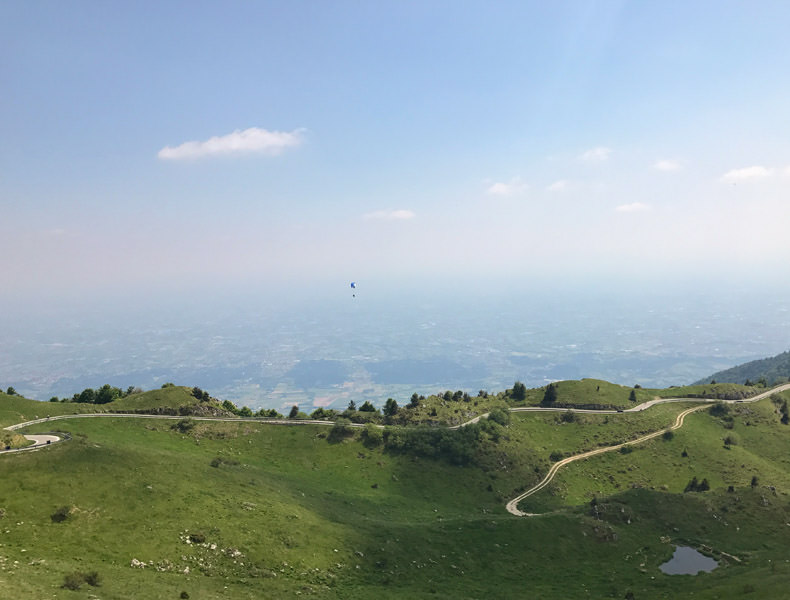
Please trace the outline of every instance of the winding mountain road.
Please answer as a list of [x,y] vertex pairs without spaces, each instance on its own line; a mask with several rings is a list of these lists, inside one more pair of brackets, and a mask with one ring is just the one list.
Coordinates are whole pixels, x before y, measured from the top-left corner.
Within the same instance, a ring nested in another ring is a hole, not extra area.
[[[520,407],[510,408],[509,412],[567,412],[601,414],[614,414],[640,412],[659,404],[683,402],[693,402],[701,404],[682,411],[671,426],[619,444],[599,448],[568,457],[553,464],[546,475],[539,483],[508,502],[505,507],[507,511],[516,516],[539,516],[534,513],[523,512],[517,508],[521,501],[545,488],[552,480],[561,468],[573,462],[616,450],[626,446],[639,444],[659,436],[665,432],[681,428],[686,416],[716,402],[723,402],[728,404],[757,402],[773,394],[790,389],[790,382],[775,387],[753,397],[740,400],[725,400],[690,398],[676,398],[656,399],[648,401],[626,410],[608,410],[538,407]],[[179,420],[186,418],[197,421],[242,422],[264,423],[275,425],[313,425],[334,426],[334,421],[320,420],[267,419],[235,417],[205,417],[119,413],[88,413],[82,414],[59,415],[37,419],[5,427],[6,430],[15,431],[33,425],[61,420],[83,418],[125,418]],[[0,454],[25,452],[39,449],[66,440],[56,433],[23,435],[34,444],[21,448],[4,450],[0,449]],[[488,412],[464,423],[449,428],[456,429],[476,423],[483,418],[488,418]],[[350,423],[351,427],[365,427],[365,425]]]

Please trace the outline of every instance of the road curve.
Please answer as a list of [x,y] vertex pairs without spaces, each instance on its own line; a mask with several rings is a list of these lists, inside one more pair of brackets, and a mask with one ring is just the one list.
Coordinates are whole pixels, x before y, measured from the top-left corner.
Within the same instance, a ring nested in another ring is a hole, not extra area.
[[701,405],[684,410],[678,415],[673,425],[667,429],[662,429],[640,437],[636,439],[627,441],[616,445],[599,448],[566,458],[554,463],[543,480],[507,503],[506,510],[512,514],[518,516],[536,516],[535,513],[528,513],[520,511],[517,507],[518,503],[530,496],[546,487],[551,481],[559,470],[561,468],[569,463],[612,451],[618,450],[625,446],[638,444],[647,441],[665,433],[666,431],[678,429],[682,426],[685,416],[691,413],[699,410],[705,407],[705,405]]
[[[552,465],[546,476],[540,482],[507,503],[506,510],[516,516],[538,516],[534,513],[527,513],[519,510],[517,506],[521,501],[546,487],[562,467],[572,462],[619,449],[625,446],[638,444],[662,435],[665,431],[679,429],[683,424],[685,416],[701,409],[710,404],[717,402],[723,402],[728,404],[757,402],[773,394],[790,389],[790,382],[775,387],[753,397],[739,400],[726,400],[691,398],[677,398],[657,399],[646,402],[622,412],[639,412],[658,404],[677,402],[700,402],[700,406],[689,408],[679,414],[671,427],[653,432],[642,437],[615,445],[596,449],[566,458]],[[565,409],[573,412],[607,414],[616,413],[619,411],[582,409]],[[547,410],[541,407],[522,407],[511,409],[511,412],[536,411]]]

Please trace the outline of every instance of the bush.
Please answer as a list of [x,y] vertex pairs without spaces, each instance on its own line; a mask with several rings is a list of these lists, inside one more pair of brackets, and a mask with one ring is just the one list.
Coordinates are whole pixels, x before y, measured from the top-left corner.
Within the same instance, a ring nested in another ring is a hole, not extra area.
[[562,414],[560,418],[561,422],[566,423],[571,423],[575,422],[576,418],[576,416],[574,412],[570,410],[568,410],[563,413]]
[[82,585],[85,581],[82,574],[78,573],[67,574],[64,578],[64,581],[61,587],[65,589],[72,590],[74,591],[79,590]]
[[93,587],[98,587],[100,584],[100,577],[97,571],[91,571],[83,575],[85,582],[89,585]]
[[716,417],[721,417],[726,416],[729,412],[729,406],[721,402],[716,402],[711,406],[709,410],[709,414]]
[[191,533],[188,537],[189,541],[195,544],[200,544],[205,543],[206,539],[206,535],[200,531]]
[[171,429],[176,430],[183,434],[190,432],[195,426],[195,422],[190,419],[183,419],[171,425]]
[[702,492],[707,491],[711,488],[706,478],[701,481],[700,483],[695,475],[690,482],[689,482],[683,492]]
[[362,440],[364,445],[368,447],[376,447],[382,444],[384,438],[382,429],[371,423],[368,423],[362,433]]
[[557,462],[563,459],[564,455],[562,452],[558,451],[553,451],[550,455],[550,460],[553,462]]
[[666,441],[670,441],[674,438],[675,434],[672,430],[668,430],[663,433],[662,438]]
[[342,418],[338,418],[334,425],[333,425],[327,438],[328,441],[336,443],[342,441],[354,433],[351,423],[348,419]]
[[509,425],[510,421],[510,412],[500,408],[494,408],[489,414],[488,419],[493,422],[497,423],[500,425],[505,426]]
[[620,447],[619,452],[622,454],[628,454],[632,452],[633,452],[633,447],[629,445],[625,445],[625,446]]
[[51,520],[56,523],[60,523],[64,521],[69,517],[70,513],[70,506],[60,506],[51,516]]

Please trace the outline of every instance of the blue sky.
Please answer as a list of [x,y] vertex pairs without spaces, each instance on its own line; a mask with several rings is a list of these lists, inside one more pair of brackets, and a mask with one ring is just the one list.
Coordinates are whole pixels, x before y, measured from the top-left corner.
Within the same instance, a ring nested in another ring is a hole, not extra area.
[[788,2],[182,2],[30,2],[0,5],[0,219],[0,275],[3,298],[16,300],[48,294],[93,295],[99,290],[159,290],[200,286],[267,287],[285,282],[388,281],[402,285],[431,279],[471,283],[478,280],[657,281],[700,276],[761,277],[784,274],[790,255],[785,226],[790,220],[790,48]]

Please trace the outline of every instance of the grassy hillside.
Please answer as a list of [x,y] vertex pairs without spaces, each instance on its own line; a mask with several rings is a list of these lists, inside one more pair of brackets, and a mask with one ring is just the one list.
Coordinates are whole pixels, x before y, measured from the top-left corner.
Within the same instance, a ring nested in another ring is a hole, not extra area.
[[727,382],[744,384],[748,381],[752,382],[765,381],[768,386],[790,380],[790,350],[773,357],[753,361],[718,372],[697,383],[705,383],[714,380],[718,382]]
[[51,403],[28,399],[17,395],[10,395],[0,392],[0,428],[13,424],[50,416],[91,412],[100,412],[99,406],[69,403]]
[[[74,439],[30,454],[0,457],[0,597],[173,598],[279,598],[300,595],[321,598],[434,598],[438,597],[623,598],[630,590],[636,598],[727,598],[759,590],[760,597],[780,598],[790,583],[790,566],[785,562],[790,482],[789,427],[780,424],[776,404],[766,401],[734,406],[730,415],[693,414],[670,441],[659,438],[627,454],[613,453],[569,465],[546,491],[527,499],[523,507],[550,511],[538,518],[518,518],[505,513],[504,502],[539,479],[551,463],[553,451],[570,454],[668,426],[683,404],[660,406],[639,414],[585,415],[570,421],[561,413],[515,414],[500,441],[486,443],[474,465],[460,466],[364,444],[361,431],[346,439],[332,437],[330,427],[280,427],[255,423],[178,423],[127,418],[58,422]],[[678,542],[710,546],[715,556],[735,555],[715,572],[694,578],[665,576],[657,569]],[[59,589],[67,575],[96,571],[102,580],[99,589],[84,583],[77,592]],[[709,479],[712,490],[702,493],[682,493],[693,475]],[[591,512],[591,496],[598,497],[598,513]],[[134,560],[147,563],[144,568],[131,566]]]

